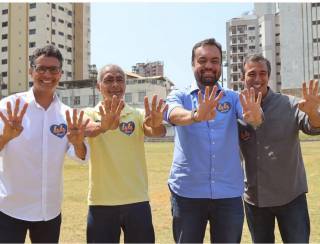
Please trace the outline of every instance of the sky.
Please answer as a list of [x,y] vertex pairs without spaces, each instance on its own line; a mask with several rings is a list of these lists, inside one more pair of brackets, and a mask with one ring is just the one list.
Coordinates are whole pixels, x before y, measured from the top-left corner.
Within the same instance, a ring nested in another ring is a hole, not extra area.
[[99,69],[104,65],[112,63],[117,64],[127,71],[131,71],[131,67],[139,62],[164,61],[164,76],[168,77],[175,85],[178,88],[182,88],[191,83],[194,79],[191,66],[191,53],[193,45],[197,42],[207,38],[213,37],[222,44],[223,50],[226,48],[226,22],[235,17],[239,17],[245,12],[253,10],[253,3],[208,3],[170,3],[166,2],[158,3],[150,3],[142,2],[138,3],[126,2],[119,3],[111,2],[91,2],[91,63],[96,64]]

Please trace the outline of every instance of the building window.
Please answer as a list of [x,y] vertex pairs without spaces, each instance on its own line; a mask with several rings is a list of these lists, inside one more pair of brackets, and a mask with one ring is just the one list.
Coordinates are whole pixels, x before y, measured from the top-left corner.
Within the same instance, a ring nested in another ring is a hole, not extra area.
[[30,3],[29,6],[30,9],[36,8],[36,3]]
[[251,50],[256,48],[254,47],[256,46],[249,46],[249,50],[250,48]]
[[3,52],[7,52],[8,49],[7,46],[5,46],[1,48],[2,53]]
[[280,33],[276,33],[275,36],[280,36]]
[[36,16],[30,16],[29,18],[29,22],[33,22],[36,21]]
[[52,9],[56,9],[56,4],[52,3],[51,5]]
[[51,31],[52,35],[55,35],[56,33],[55,29],[52,29]]
[[52,22],[55,22],[56,20],[56,19],[53,15],[51,19],[52,19]]
[[72,35],[67,35],[67,39],[70,40],[72,40]]
[[67,52],[72,52],[72,48],[71,47],[67,47]]
[[2,64],[7,64],[7,59],[2,59]]
[[68,97],[62,97],[62,103],[66,104],[67,105],[68,105],[69,99]]
[[64,22],[64,20],[60,19],[58,19],[58,22],[63,24]]
[[64,33],[59,31],[58,33],[60,36],[64,36]]
[[276,43],[276,46],[280,46],[280,43]]
[[73,105],[80,105],[80,96],[75,96],[73,99]]
[[128,103],[132,103],[132,93],[125,93],[125,102]]
[[8,26],[8,22],[6,21],[7,22],[2,22],[2,27],[7,27]]
[[4,40],[8,38],[8,35],[7,34],[3,34],[2,36],[2,40]]
[[255,27],[251,26],[247,28],[249,29],[247,30],[255,30]]
[[72,23],[67,23],[67,27],[70,28],[72,28]]
[[277,62],[276,65],[281,65],[281,62]]
[[36,29],[30,29],[29,31],[29,35],[35,34],[36,33]]
[[3,16],[4,15],[8,14],[8,9],[3,9],[2,12]]
[[62,6],[58,6],[58,9],[62,11],[64,11],[64,8]]
[[68,10],[68,15],[71,16],[72,16],[72,11]]
[[67,64],[71,65],[72,64],[72,60],[68,59],[67,60]]
[[36,46],[36,43],[34,42],[30,42],[29,44],[29,48],[32,48]]
[[64,47],[64,45],[60,44],[58,44],[58,48],[59,48],[63,49]]
[[66,72],[66,76],[68,77],[72,77],[72,72]]
[[146,96],[146,92],[144,91],[140,92],[138,92],[138,102],[140,103],[144,102],[144,97]]
[[1,73],[2,77],[7,77],[7,72],[3,72]]
[[316,61],[320,60],[320,56],[316,56],[312,59],[314,59],[314,61]]

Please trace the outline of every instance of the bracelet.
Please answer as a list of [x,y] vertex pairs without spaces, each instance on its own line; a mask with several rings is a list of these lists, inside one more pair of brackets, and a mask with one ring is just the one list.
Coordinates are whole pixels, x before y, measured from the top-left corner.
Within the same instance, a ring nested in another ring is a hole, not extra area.
[[191,114],[191,121],[195,123],[198,123],[202,121],[197,121],[195,118],[195,114],[197,111],[196,107],[195,109],[192,109]]

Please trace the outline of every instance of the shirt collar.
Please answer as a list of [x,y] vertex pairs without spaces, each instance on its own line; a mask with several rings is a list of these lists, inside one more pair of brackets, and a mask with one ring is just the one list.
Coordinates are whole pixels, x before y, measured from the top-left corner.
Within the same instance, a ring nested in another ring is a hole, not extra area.
[[[27,99],[26,100],[29,104],[33,103],[37,105],[38,106],[42,106],[40,105],[36,102],[36,100],[34,94],[34,89],[32,86],[27,92],[26,97]],[[53,96],[53,99],[51,104],[53,104],[59,102],[59,99],[56,93],[56,91]]]

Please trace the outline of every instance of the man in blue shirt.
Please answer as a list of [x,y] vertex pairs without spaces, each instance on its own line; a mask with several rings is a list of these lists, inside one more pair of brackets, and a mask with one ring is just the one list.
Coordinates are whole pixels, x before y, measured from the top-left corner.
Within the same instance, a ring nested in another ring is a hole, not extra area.
[[168,96],[167,101],[169,107],[166,120],[175,126],[175,144],[173,162],[169,178],[169,187],[172,193],[171,198],[173,221],[173,230],[174,240],[178,243],[196,243],[203,242],[207,222],[210,221],[211,242],[240,242],[241,238],[244,217],[242,199],[244,187],[243,182],[243,173],[240,162],[238,140],[237,119],[242,119],[253,126],[259,126],[262,122],[262,114],[260,106],[261,93],[255,101],[254,89],[246,90],[240,95],[230,90],[224,90],[217,82],[221,74],[221,66],[222,56],[221,45],[212,38],[201,41],[194,46],[192,52],[192,67],[196,81],[184,90],[175,90]]

